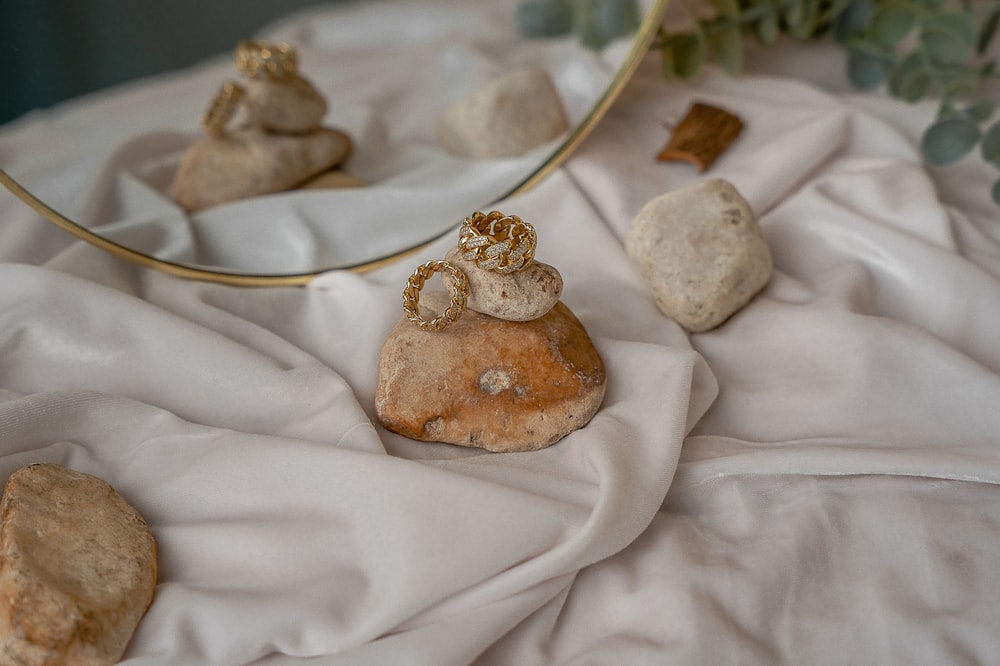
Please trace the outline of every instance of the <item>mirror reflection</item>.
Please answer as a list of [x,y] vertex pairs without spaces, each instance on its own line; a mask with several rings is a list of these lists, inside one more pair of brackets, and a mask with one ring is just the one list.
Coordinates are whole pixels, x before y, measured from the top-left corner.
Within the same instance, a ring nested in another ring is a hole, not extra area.
[[[455,228],[463,217],[509,194],[556,157],[588,119],[633,52],[635,29],[657,3],[626,0],[369,0],[362,2],[333,2],[301,10],[270,24],[231,51],[188,68],[148,78],[25,115],[0,127],[0,168],[53,209],[102,238],[163,262],[232,274],[287,276],[363,266],[415,248]],[[223,117],[202,125],[205,112],[212,108]],[[248,187],[223,192],[234,179]],[[288,44],[292,54],[269,52]]]

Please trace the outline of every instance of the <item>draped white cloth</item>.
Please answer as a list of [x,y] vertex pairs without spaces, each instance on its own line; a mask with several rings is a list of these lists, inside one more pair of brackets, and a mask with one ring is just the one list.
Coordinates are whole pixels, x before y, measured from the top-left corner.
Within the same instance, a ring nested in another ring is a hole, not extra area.
[[[537,225],[540,260],[558,267],[565,280],[564,300],[591,333],[609,372],[606,401],[590,424],[540,453],[499,454],[406,440],[380,429],[372,414],[380,345],[400,315],[401,286],[418,262],[443,256],[457,238],[446,237],[412,257],[370,273],[329,272],[302,288],[242,288],[187,281],[124,263],[49,226],[6,192],[0,199],[0,478],[33,461],[60,463],[108,480],[148,519],[159,546],[160,577],[155,599],[125,654],[128,664],[562,664],[987,663],[1000,651],[1000,489],[1000,210],[987,199],[994,172],[974,156],[944,171],[924,167],[914,144],[934,110],[854,93],[837,84],[840,51],[797,47],[768,51],[735,80],[710,68],[689,84],[664,81],[652,56],[580,152],[533,191],[497,206]],[[630,221],[649,198],[708,176],[729,179],[752,204],[775,258],[774,279],[748,306],[714,331],[689,336],[660,312],[622,246]],[[681,164],[658,164],[653,158],[692,100],[721,105],[745,120],[744,134],[704,176]]]

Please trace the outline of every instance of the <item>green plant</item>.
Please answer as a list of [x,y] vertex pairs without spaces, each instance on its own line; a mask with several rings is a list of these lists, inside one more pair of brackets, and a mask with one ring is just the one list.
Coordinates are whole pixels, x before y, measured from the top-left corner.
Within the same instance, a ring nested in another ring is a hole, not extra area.
[[[939,101],[937,117],[926,129],[921,140],[921,151],[928,162],[941,167],[958,161],[978,145],[983,159],[1000,169],[1000,121],[991,122],[997,108],[988,85],[1000,76],[996,61],[988,52],[1000,22],[1000,0],[712,0],[714,15],[704,18],[691,13],[690,29],[673,33],[662,32],[656,46],[661,51],[665,73],[687,79],[695,75],[706,60],[713,58],[728,72],[736,75],[743,69],[744,41],[748,37],[768,46],[784,34],[799,40],[831,38],[846,47],[847,72],[852,83],[864,90],[883,84],[892,96],[912,103],[930,97]],[[1000,179],[992,186],[992,198],[1000,205]]]
[[519,35],[530,38],[556,37],[574,33],[585,47],[598,50],[615,39],[632,33],[638,28],[641,18],[637,0],[522,0],[517,7],[515,19]]

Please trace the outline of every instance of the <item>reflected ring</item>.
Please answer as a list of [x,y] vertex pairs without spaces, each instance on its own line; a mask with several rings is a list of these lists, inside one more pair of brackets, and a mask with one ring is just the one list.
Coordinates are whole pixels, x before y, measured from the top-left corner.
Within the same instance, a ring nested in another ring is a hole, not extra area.
[[228,80],[221,87],[212,100],[202,117],[201,125],[210,135],[218,137],[224,133],[226,125],[230,120],[235,112],[237,106],[245,94],[245,90],[240,86]]
[[283,43],[260,41],[242,41],[237,46],[234,56],[235,66],[240,73],[251,79],[268,78],[275,81],[286,81],[296,77],[298,60],[296,51],[290,46]]
[[[466,276],[463,271],[450,262],[439,260],[431,260],[419,266],[410,277],[403,292],[403,308],[407,318],[421,329],[427,330],[442,331],[456,321],[464,311],[469,289]],[[426,280],[440,270],[450,277],[451,301],[449,306],[438,316],[431,320],[424,319],[419,313],[419,294]]]
[[537,235],[533,226],[515,215],[506,215],[498,211],[493,211],[487,214],[477,212],[463,221],[459,233],[459,249],[464,259],[474,261],[479,268],[496,271],[506,274],[526,268],[533,260],[537,243]]

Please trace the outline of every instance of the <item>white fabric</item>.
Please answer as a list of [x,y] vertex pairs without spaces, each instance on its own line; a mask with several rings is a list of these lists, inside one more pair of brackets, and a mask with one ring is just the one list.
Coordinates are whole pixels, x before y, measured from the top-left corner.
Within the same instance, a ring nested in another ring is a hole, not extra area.
[[[825,92],[794,76],[841,64],[841,51],[797,47],[773,52],[803,66],[787,73],[760,59],[738,80],[710,69],[691,83],[666,82],[652,56],[603,123],[570,162],[531,192],[499,207],[533,222],[540,233],[538,258],[563,272],[566,302],[589,330],[609,370],[607,400],[591,424],[541,453],[496,454],[404,440],[371,423],[379,347],[398,316],[401,286],[415,264],[445,255],[453,237],[373,273],[330,272],[303,288],[239,288],[185,281],[124,263],[71,239],[4,193],[0,205],[0,476],[32,461],[58,462],[109,480],[149,520],[161,550],[157,595],[126,653],[130,664],[371,664],[692,664],[989,663],[999,651],[1000,499],[1000,212],[987,198],[994,171],[972,157],[944,171],[923,167],[914,142],[933,112],[832,86]],[[754,206],[776,261],[773,280],[751,304],[714,331],[689,336],[660,313],[622,248],[628,224],[647,199],[706,176],[730,179]],[[745,133],[707,174],[652,159],[692,100],[718,104],[743,117]]]

